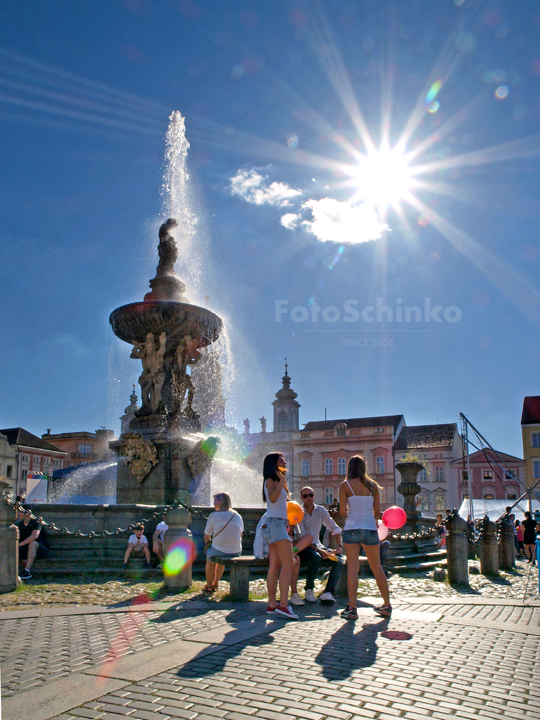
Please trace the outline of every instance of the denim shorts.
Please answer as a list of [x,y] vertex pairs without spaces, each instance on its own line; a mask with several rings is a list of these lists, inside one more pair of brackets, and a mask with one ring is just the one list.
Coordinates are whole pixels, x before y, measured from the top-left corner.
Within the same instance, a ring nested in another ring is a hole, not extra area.
[[292,540],[287,531],[288,521],[285,519],[274,517],[269,517],[261,527],[261,533],[265,542],[269,545],[281,540],[288,540],[292,542]]
[[379,545],[379,538],[376,530],[364,529],[349,529],[343,531],[342,539],[344,543],[348,544]]
[[227,559],[231,559],[235,557],[238,557],[240,553],[227,553],[216,548],[212,546],[207,550],[207,560],[219,564],[224,564],[219,562],[221,558]]

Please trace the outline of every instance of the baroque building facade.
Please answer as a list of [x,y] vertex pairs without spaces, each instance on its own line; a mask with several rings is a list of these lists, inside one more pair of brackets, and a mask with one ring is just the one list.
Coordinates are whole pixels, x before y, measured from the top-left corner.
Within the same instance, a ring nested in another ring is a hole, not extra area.
[[42,440],[55,446],[66,453],[66,459],[64,467],[75,467],[92,462],[96,462],[104,460],[112,456],[109,447],[109,441],[113,440],[114,436],[114,431],[102,428],[95,431],[94,433],[86,431],[59,433],[51,433],[49,428],[46,434],[42,435]]
[[[421,491],[417,498],[419,511],[431,516],[448,508],[458,508],[468,495],[466,472],[466,449],[455,422],[408,426],[403,415],[346,418],[334,420],[311,421],[300,427],[298,395],[292,388],[287,363],[281,386],[273,402],[273,429],[268,431],[265,417],[260,418],[261,431],[252,433],[250,420],[244,420],[244,442],[249,453],[246,463],[260,473],[265,454],[275,451],[283,452],[288,466],[288,484],[295,498],[299,498],[301,487],[308,485],[314,489],[316,503],[328,506],[337,499],[339,485],[344,480],[349,458],[358,454],[365,458],[368,472],[382,487],[382,504],[383,508],[403,501],[396,489],[402,478],[394,466],[407,455],[419,456],[425,466],[418,476]],[[473,481],[473,494],[475,498],[513,499],[521,494],[518,479],[525,478],[524,461],[503,453],[495,453],[507,462],[510,470],[493,469],[493,460],[482,453],[473,453],[469,459]],[[540,470],[540,398],[538,398],[538,416],[534,415],[535,424],[526,427],[533,457],[530,467]]]
[[52,477],[54,471],[62,469],[65,465],[67,453],[54,445],[36,436],[22,428],[16,428],[1,429],[0,433],[6,437],[10,446],[16,451],[17,461],[15,494],[19,495],[27,492],[27,480],[29,473],[36,474],[41,474],[48,477]]

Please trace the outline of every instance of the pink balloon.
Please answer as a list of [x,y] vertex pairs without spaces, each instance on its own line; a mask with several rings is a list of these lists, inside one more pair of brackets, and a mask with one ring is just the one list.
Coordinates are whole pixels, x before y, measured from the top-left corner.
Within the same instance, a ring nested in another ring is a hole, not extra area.
[[388,528],[393,530],[401,528],[405,524],[407,517],[405,511],[401,508],[396,506],[392,506],[384,511],[382,517],[382,521]]
[[378,536],[380,541],[384,540],[387,536],[389,532],[389,530],[388,526],[381,521],[379,521],[378,530],[377,528]]

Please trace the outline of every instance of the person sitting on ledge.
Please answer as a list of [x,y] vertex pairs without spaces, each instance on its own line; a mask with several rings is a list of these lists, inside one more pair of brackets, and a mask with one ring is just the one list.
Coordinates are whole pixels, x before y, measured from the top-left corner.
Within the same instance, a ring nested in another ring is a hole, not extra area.
[[36,519],[31,519],[30,515],[26,515],[26,509],[22,507],[18,510],[18,520],[14,523],[19,531],[19,563],[25,563],[25,567],[20,573],[20,577],[23,581],[32,577],[31,569],[37,556],[42,558],[47,556],[49,547],[46,532],[42,530],[42,526]]
[[242,551],[242,539],[244,528],[242,517],[232,508],[232,500],[229,494],[222,492],[214,495],[213,502],[215,511],[209,515],[204,532],[204,540],[206,549],[206,564],[205,568],[206,580],[205,592],[212,593],[218,590],[219,583],[225,568],[224,563],[219,561],[223,558],[229,559],[239,556]]
[[131,555],[138,557],[144,556],[146,558],[145,567],[146,569],[150,568],[150,554],[147,537],[143,534],[144,530],[144,524],[139,524],[133,528],[135,533],[130,536],[128,542],[128,546],[124,558],[123,569],[126,569],[128,561]]
[[159,559],[159,563],[158,567],[160,568],[163,566],[164,558],[164,538],[165,534],[168,529],[168,525],[165,521],[166,512],[164,512],[162,521],[158,524],[154,532],[153,537],[153,552],[157,555]]

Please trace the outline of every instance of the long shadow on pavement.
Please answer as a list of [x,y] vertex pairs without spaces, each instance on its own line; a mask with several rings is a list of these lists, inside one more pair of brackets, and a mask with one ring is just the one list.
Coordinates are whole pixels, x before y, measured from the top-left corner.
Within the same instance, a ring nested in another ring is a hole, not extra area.
[[329,680],[344,680],[350,677],[354,670],[371,666],[375,662],[377,655],[377,638],[380,633],[388,629],[389,619],[384,619],[378,622],[363,624],[358,632],[358,625],[352,621],[347,621],[329,638],[314,660],[322,666],[322,675]]

